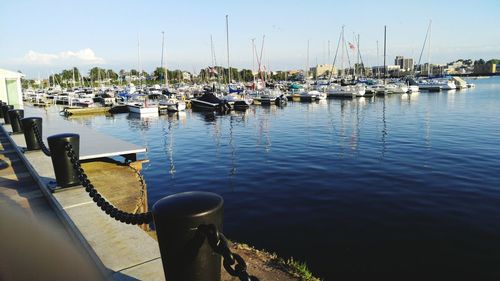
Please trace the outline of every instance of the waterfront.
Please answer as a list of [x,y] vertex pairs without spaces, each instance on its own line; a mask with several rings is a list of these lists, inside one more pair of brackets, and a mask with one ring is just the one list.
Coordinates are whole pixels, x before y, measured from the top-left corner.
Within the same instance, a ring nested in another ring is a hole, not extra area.
[[244,113],[238,112],[220,116],[189,111],[175,115],[141,119],[127,114],[73,118],[69,120],[87,125],[98,131],[147,147],[149,161],[142,170],[148,185],[149,205],[166,195],[188,190],[205,190],[221,194],[225,200],[225,232],[230,239],[273,251],[284,257],[292,256],[307,263],[313,272],[326,280],[374,277],[405,278],[409,275],[422,278],[431,274],[444,278],[486,279],[500,276],[496,263],[500,258],[500,226],[498,222],[500,197],[499,182],[500,96],[500,78],[475,81],[477,88],[453,92],[406,94],[348,100],[329,100],[319,103],[290,103],[285,107],[252,107]]

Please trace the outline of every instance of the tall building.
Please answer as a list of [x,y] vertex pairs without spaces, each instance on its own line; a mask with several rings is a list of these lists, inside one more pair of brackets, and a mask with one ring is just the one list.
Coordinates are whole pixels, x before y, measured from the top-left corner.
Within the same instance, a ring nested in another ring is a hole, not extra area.
[[399,65],[402,71],[405,72],[409,71],[413,71],[414,67],[414,62],[412,58],[404,58],[404,56],[396,56],[395,61],[395,65]]
[[394,65],[398,65],[402,68],[403,67],[403,63],[404,57],[402,56],[396,56],[395,60]]
[[405,58],[404,60],[403,58],[403,63],[401,67],[403,71],[413,71],[414,69],[414,62],[413,58]]

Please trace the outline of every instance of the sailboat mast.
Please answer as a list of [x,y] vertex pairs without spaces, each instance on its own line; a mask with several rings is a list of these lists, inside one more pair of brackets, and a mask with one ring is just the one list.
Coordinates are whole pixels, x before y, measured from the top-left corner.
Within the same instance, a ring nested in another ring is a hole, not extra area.
[[255,79],[255,73],[254,75],[255,69],[255,42],[254,44],[255,38],[253,38],[251,39],[252,45],[252,73],[254,89],[256,88]]
[[75,67],[73,67],[72,76],[73,74],[72,80],[73,84],[73,88],[75,88]]
[[307,57],[306,62],[305,75],[304,79],[307,80],[309,76],[309,39],[307,42]]
[[263,51],[265,39],[265,35],[263,35],[263,37],[261,47],[260,58],[258,58],[259,72],[261,72],[261,78],[263,81],[265,86],[265,79],[264,75],[261,71],[262,61]]
[[430,53],[431,47],[431,28],[432,20],[430,20],[429,25],[429,35],[428,54],[428,77],[431,77],[431,60],[430,62],[431,57]]
[[228,19],[228,15],[226,15],[226,38],[227,52],[227,56],[228,74],[228,86],[231,82],[231,74],[230,65],[229,44],[229,40]]
[[377,78],[380,78],[380,68],[379,53],[379,43],[377,39],[376,43],[377,49]]
[[386,62],[386,26],[384,26],[384,85],[385,83],[385,79],[387,75]]
[[344,26],[342,26],[342,39],[341,56],[341,77],[344,77],[345,73],[344,66],[344,51],[345,41],[344,30]]
[[142,79],[141,75],[142,76],[141,66],[140,49],[140,41],[139,36],[138,34],[138,39],[137,43],[138,49],[138,71],[140,83],[140,87],[142,88]]
[[[169,84],[167,67],[166,52],[166,47],[164,47],[164,33],[162,30],[162,60],[161,65],[162,63],[162,68],[164,71],[165,87],[168,88]],[[165,51],[165,55],[164,57],[164,53]]]

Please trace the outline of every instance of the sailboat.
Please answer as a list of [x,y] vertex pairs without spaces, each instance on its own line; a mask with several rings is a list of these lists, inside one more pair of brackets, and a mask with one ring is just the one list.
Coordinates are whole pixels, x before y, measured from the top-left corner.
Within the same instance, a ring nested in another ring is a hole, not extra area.
[[432,73],[432,66],[430,61],[431,55],[430,57],[431,43],[431,32],[432,20],[430,20],[424,43],[421,54],[419,59],[419,63],[427,41],[428,39],[428,50],[427,57],[428,55],[427,61],[428,59],[427,73],[428,79],[421,79],[418,83],[418,85],[421,90],[434,91],[449,90],[453,90],[457,88],[453,80],[445,79],[431,79]]
[[[140,114],[141,115],[145,114],[150,115],[158,115],[159,111],[158,104],[154,103],[148,102],[148,98],[146,94],[140,93],[134,96],[127,104],[128,109],[130,113]],[[140,54],[140,42],[138,38],[138,62],[140,79],[142,79],[141,75],[142,75],[141,61]]]
[[253,99],[241,93],[235,89],[230,86],[232,86],[230,61],[229,42],[229,28],[228,15],[226,15],[226,39],[227,55],[228,77],[228,86],[227,88],[228,92],[224,95],[223,100],[230,104],[234,109],[243,110],[247,109],[253,103]]
[[326,89],[328,97],[336,98],[352,98],[358,96],[362,96],[366,93],[366,88],[364,85],[356,84],[352,84],[346,83],[345,78],[345,72],[343,62],[344,64],[344,51],[347,51],[347,47],[345,42],[344,29],[343,25],[342,28],[333,64],[334,66],[339,48],[341,48],[341,68],[340,68],[342,72],[341,77],[341,85],[337,84],[330,84]]
[[[159,103],[159,107],[161,108],[166,107],[167,111],[170,112],[176,112],[183,111],[186,109],[186,105],[185,101],[177,99],[178,98],[174,95],[170,95],[168,99],[160,101]],[[167,92],[169,87],[168,82],[168,77],[166,64],[166,62],[164,66],[164,49],[165,51],[164,45],[165,47],[164,40],[164,33],[162,30],[162,44],[161,63],[161,67],[164,71],[165,88]]]

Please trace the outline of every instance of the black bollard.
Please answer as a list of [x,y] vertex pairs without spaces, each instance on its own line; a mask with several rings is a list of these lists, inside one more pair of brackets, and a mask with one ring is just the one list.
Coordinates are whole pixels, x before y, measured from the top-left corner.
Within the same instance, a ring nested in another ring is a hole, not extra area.
[[20,109],[11,109],[13,110],[9,110],[8,113],[12,129],[12,133],[22,133],[23,131],[22,124],[20,123],[20,119],[24,117],[24,110]]
[[41,145],[38,141],[34,132],[33,126],[37,126],[40,137],[42,137],[42,118],[38,117],[29,117],[21,119],[22,126],[28,151],[41,149]]
[[2,108],[5,103],[4,102],[0,100],[0,118],[3,118],[3,109]]
[[2,105],[2,110],[4,121],[5,124],[9,124],[11,123],[8,113],[8,111],[13,109],[13,106],[11,105]]
[[166,279],[170,281],[220,281],[221,275],[221,257],[213,251],[208,242],[203,236],[196,235],[198,226],[202,224],[214,224],[218,230],[222,231],[223,216],[223,198],[216,194],[207,192],[185,192],[166,197],[155,203],[152,210],[153,218],[158,240]]
[[47,138],[53,166],[56,178],[57,185],[62,188],[74,186],[81,184],[71,162],[69,157],[67,156],[67,152],[65,147],[67,143],[70,143],[78,159],[79,155],[79,142],[80,138],[78,134],[66,133],[51,136]]

